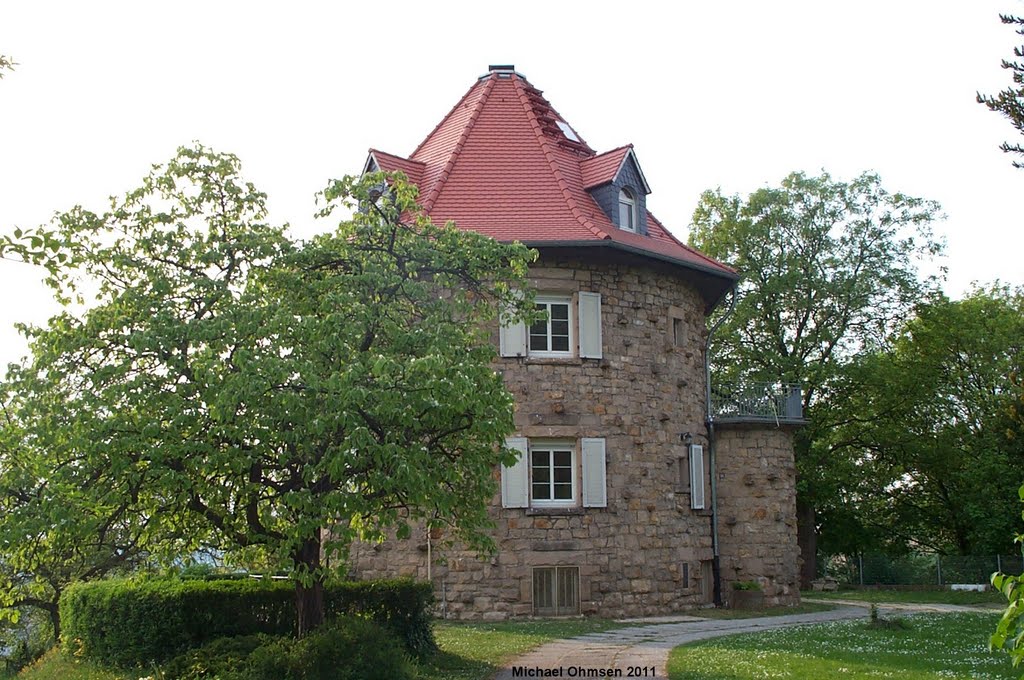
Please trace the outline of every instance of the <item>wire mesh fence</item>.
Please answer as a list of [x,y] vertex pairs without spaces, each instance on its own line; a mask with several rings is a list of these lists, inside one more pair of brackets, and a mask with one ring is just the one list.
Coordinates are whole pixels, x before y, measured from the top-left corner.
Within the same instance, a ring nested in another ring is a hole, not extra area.
[[876,585],[891,586],[946,586],[954,584],[988,584],[993,573],[998,571],[1015,574],[1024,574],[1024,557],[1019,554],[1013,555],[969,556],[928,554],[919,553],[897,556],[878,554],[868,554],[856,556],[832,556],[822,561],[823,575],[833,578],[842,584],[866,586]]

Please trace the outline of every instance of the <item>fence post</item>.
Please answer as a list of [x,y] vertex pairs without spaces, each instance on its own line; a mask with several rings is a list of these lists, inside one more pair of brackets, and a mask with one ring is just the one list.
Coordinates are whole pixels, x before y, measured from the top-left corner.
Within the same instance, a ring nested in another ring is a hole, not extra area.
[[997,572],[1002,572],[1001,560],[1001,556],[997,554],[996,556],[997,562]]
[[859,582],[860,586],[864,586],[864,574],[863,557],[863,553],[858,554],[859,566]]
[[941,555],[936,554],[937,578],[939,587],[943,585],[942,571],[941,568]]

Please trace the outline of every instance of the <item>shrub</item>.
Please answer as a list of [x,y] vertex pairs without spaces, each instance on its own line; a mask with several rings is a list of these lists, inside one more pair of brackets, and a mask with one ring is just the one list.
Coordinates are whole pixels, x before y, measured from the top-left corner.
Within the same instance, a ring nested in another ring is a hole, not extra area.
[[[101,581],[74,585],[65,591],[60,603],[66,649],[108,665],[131,666],[160,662],[219,638],[259,634],[285,636],[294,634],[295,616],[294,586],[290,581],[244,580],[218,580],[137,579]],[[374,620],[401,640],[409,651],[418,654],[434,649],[428,609],[432,599],[430,585],[404,580],[336,584],[325,589],[325,608],[329,618],[344,614],[359,616]]]
[[762,586],[756,581],[738,581],[733,583],[733,590],[738,591],[760,591]]
[[221,638],[185,652],[172,659],[164,668],[164,677],[168,680],[193,680],[201,678],[222,678],[245,670],[248,658],[256,649],[274,639],[268,636],[256,635]]
[[343,583],[330,587],[325,594],[325,605],[329,616],[342,615],[360,615],[365,616],[380,624],[395,635],[412,654],[420,655],[437,650],[433,635],[430,608],[433,603],[433,593],[429,584],[415,582],[405,579]]
[[409,664],[398,641],[380,626],[364,619],[340,617],[301,640],[263,635],[220,639],[179,656],[164,667],[164,675],[169,680],[404,680],[412,677]]

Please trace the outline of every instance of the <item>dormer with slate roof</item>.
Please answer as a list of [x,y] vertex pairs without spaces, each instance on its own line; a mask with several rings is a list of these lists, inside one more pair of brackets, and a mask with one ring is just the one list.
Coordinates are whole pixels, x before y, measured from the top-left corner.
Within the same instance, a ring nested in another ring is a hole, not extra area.
[[601,207],[610,220],[621,230],[648,235],[646,197],[651,191],[637,160],[632,144],[586,159],[580,163],[584,187]]

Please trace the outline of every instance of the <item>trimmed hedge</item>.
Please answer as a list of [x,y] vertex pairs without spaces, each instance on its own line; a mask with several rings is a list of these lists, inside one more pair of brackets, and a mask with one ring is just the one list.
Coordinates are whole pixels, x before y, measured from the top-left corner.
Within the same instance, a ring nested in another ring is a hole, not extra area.
[[[296,615],[294,585],[291,581],[243,580],[211,580],[132,579],[79,583],[67,588],[60,600],[64,645],[74,652],[108,665],[129,666],[160,662],[219,638],[259,634],[294,636]],[[371,619],[395,635],[415,655],[435,649],[428,609],[433,600],[430,585],[406,580],[336,583],[325,588],[325,609],[328,619],[344,614]]]

